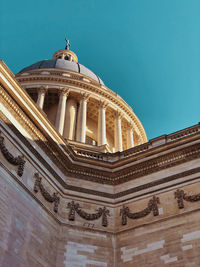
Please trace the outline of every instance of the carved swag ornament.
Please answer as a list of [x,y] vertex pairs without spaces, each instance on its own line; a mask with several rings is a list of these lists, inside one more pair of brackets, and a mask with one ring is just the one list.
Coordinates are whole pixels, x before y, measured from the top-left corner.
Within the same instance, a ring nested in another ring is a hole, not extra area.
[[54,203],[54,212],[58,213],[58,207],[60,200],[59,196],[58,198],[58,193],[56,193],[54,192],[52,196],[50,194],[44,187],[41,182],[42,178],[40,177],[38,173],[35,173],[35,178],[34,191],[37,193],[40,189],[40,191],[42,195],[45,199],[46,200],[51,203]]
[[177,199],[177,203],[179,208],[180,209],[184,208],[184,202],[183,200],[191,202],[195,202],[200,200],[200,194],[192,195],[188,196],[190,195],[188,195],[182,190],[177,189],[177,191],[173,194],[175,195],[175,199]]
[[15,157],[9,152],[4,143],[4,137],[1,136],[1,131],[0,134],[0,149],[3,155],[8,162],[15,166],[18,166],[18,170],[17,172],[18,176],[22,177],[21,176],[23,175],[24,167],[26,161],[23,158],[23,156],[19,156]]
[[159,215],[158,206],[158,205],[160,202],[158,197],[153,196],[153,198],[149,200],[147,208],[146,208],[143,210],[135,213],[131,213],[129,209],[129,207],[123,206],[123,207],[120,211],[120,216],[122,216],[122,225],[126,225],[127,223],[127,217],[131,219],[138,219],[146,216],[152,212],[153,212],[154,217],[155,216]]
[[68,203],[67,208],[70,210],[69,213],[68,217],[69,221],[75,221],[75,211],[81,217],[86,220],[96,220],[102,217],[102,226],[107,227],[108,225],[108,221],[107,216],[110,216],[109,211],[106,207],[100,208],[97,209],[97,213],[91,213],[91,214],[86,212],[81,209],[79,204],[74,202],[75,201],[70,201],[72,202]]

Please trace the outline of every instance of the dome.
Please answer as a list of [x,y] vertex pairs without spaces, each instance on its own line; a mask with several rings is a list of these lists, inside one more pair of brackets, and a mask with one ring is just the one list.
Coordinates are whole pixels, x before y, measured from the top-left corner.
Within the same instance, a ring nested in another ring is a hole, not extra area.
[[87,76],[91,78],[97,82],[102,85],[104,85],[103,81],[93,72],[81,64],[80,64],[77,62],[70,61],[65,59],[55,58],[53,59],[40,61],[22,69],[19,73],[24,72],[31,71],[29,70],[44,69],[50,68],[61,69],[76,72]]
[[141,123],[129,105],[118,95],[104,85],[102,81],[97,75],[87,68],[79,63],[76,54],[70,50],[68,42],[66,48],[56,51],[51,59],[39,61],[21,70],[16,76],[17,81],[24,87],[26,91],[41,110],[45,113],[47,118],[57,130],[63,138],[73,146],[82,147],[86,146],[88,150],[114,153],[112,152],[122,151],[141,144],[147,141],[146,133]]

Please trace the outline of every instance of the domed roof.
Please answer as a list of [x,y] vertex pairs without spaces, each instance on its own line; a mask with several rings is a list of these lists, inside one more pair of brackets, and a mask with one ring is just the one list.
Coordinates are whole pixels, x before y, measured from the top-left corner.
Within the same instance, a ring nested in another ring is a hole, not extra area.
[[87,76],[91,78],[100,84],[104,85],[103,81],[94,73],[83,65],[76,62],[71,61],[63,59],[52,59],[50,60],[46,60],[40,61],[22,69],[20,72],[26,72],[32,70],[40,69],[53,68],[67,70],[76,72]]
[[65,49],[59,50],[53,54],[53,59],[49,60],[43,60],[35,63],[21,70],[19,73],[24,72],[31,71],[29,70],[43,69],[50,68],[61,69],[65,70],[72,71],[85,75],[91,78],[97,82],[102,85],[104,85],[103,81],[93,72],[84,66],[78,63],[78,59],[75,53],[69,50],[68,47],[68,42],[67,45]]

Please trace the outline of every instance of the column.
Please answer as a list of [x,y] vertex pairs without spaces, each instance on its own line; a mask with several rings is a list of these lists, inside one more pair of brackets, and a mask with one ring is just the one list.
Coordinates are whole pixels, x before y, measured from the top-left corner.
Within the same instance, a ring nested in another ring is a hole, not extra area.
[[77,141],[85,143],[86,137],[86,128],[87,110],[87,103],[89,96],[86,94],[82,94],[80,100],[78,113],[77,130],[77,137],[76,139]]
[[61,135],[63,134],[64,123],[66,107],[66,102],[67,96],[69,92],[69,90],[63,89],[61,89],[59,95],[59,101],[57,113],[56,118],[56,128]]
[[107,143],[106,134],[106,109],[107,105],[106,103],[101,101],[99,104],[99,108],[98,121],[98,146],[99,146],[103,145]]
[[46,92],[48,88],[49,87],[43,87],[43,86],[39,88],[38,91],[37,105],[42,109],[43,109],[44,101]]
[[133,125],[130,123],[128,123],[127,126],[127,147],[128,149],[134,147],[134,143],[133,132]]
[[67,99],[66,106],[66,113],[64,126],[63,137],[67,139],[74,140],[75,132],[76,119],[77,113],[77,103],[74,99],[70,98],[72,99]]
[[115,117],[115,151],[118,152],[116,151],[121,151],[123,150],[122,139],[121,123],[121,116],[119,112],[116,112]]

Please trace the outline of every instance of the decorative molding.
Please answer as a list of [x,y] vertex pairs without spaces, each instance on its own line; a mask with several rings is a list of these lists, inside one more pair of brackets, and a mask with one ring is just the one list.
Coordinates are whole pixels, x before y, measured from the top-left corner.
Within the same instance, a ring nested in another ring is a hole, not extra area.
[[40,189],[40,191],[42,195],[45,199],[46,200],[51,203],[54,203],[54,212],[58,213],[58,207],[60,200],[59,196],[58,198],[58,193],[56,193],[54,192],[52,196],[50,194],[44,187],[42,183],[41,184],[42,179],[37,172],[36,174],[35,172],[34,178],[35,176],[34,191],[35,192],[37,193]]
[[[143,162],[134,164],[130,167],[126,168],[124,166],[123,170],[117,171],[113,171],[111,174],[107,171],[98,171],[93,168],[87,169],[81,166],[74,168],[72,164],[71,173],[74,173],[74,177],[76,177],[80,179],[89,180],[99,183],[115,185],[124,183],[137,178],[169,168],[200,157],[200,144],[196,144],[189,147],[183,148],[155,158],[151,159],[147,159]],[[121,160],[121,164],[124,164],[123,157],[123,151],[122,153]],[[109,156],[108,154],[104,156]],[[131,156],[129,160],[132,158]],[[87,159],[88,161],[88,156]],[[99,163],[100,165],[100,160]]]
[[[166,183],[191,175],[200,173],[200,167],[178,173],[174,175],[164,177],[153,182],[151,182],[132,188],[116,193],[112,193],[104,192],[93,189],[89,189],[81,187],[71,185],[61,180],[57,173],[55,171],[34,148],[30,144],[27,140],[17,129],[5,116],[0,110],[0,117],[3,122],[9,127],[10,131],[11,132],[15,134],[27,148],[29,150],[30,150],[41,163],[44,166],[48,169],[55,178],[58,182],[59,181],[64,188],[69,190],[88,194],[93,195],[104,197],[111,199],[117,199],[121,197],[130,195],[131,194],[148,188],[152,188],[158,185],[163,185]],[[47,149],[51,146],[46,147],[48,141],[44,142],[41,142],[41,146],[47,153]],[[71,156],[73,156],[72,151],[69,146],[67,146],[63,149],[67,149],[67,153]],[[94,174],[93,177],[89,177],[93,182],[95,178]],[[188,161],[193,159],[193,154],[188,160]],[[50,157],[53,161],[53,154],[50,155]],[[181,162],[176,162],[177,165]],[[82,178],[82,176],[81,176],[77,178]],[[83,179],[87,179],[87,175],[86,177]],[[136,177],[132,177],[133,180]],[[196,153],[195,155],[194,159],[195,157],[196,159]],[[58,166],[58,160],[57,162],[56,160],[57,164]],[[70,166],[73,167],[73,165]]]
[[15,157],[9,152],[4,143],[4,137],[1,136],[1,130],[0,132],[0,149],[3,155],[7,161],[11,164],[15,166],[18,166],[18,170],[17,172],[18,176],[22,177],[21,176],[23,175],[24,167],[26,161],[23,158],[23,156],[19,156]]
[[124,204],[122,209],[120,209],[120,216],[122,216],[122,225],[127,225],[127,217],[131,219],[137,219],[142,218],[146,216],[152,212],[154,216],[159,216],[158,205],[160,202],[159,198],[155,196],[153,196],[153,198],[149,200],[147,208],[146,208],[141,211],[135,213],[131,213],[129,207],[126,207]]
[[[153,182],[151,182],[132,188],[116,193],[111,193],[99,191],[71,185],[62,181],[58,175],[55,171],[44,159],[30,144],[27,140],[8,119],[4,116],[2,112],[0,110],[0,117],[3,122],[9,127],[10,131],[11,132],[15,134],[27,148],[29,150],[30,150],[41,163],[44,166],[48,169],[55,178],[56,180],[60,182],[63,187],[69,190],[88,194],[93,195],[104,197],[111,199],[117,199],[121,197],[130,195],[131,194],[148,188],[152,188],[158,185],[163,185],[168,182],[177,180],[178,179],[191,175],[200,173],[200,167],[189,170],[173,175],[164,177]],[[65,149],[68,149],[68,155],[69,153],[72,157],[71,151],[69,146],[66,146]],[[40,143],[46,145],[47,142],[42,142]],[[45,147],[42,148],[46,151]]]
[[186,193],[182,190],[177,189],[175,193],[174,192],[175,198],[176,200],[177,198],[177,202],[179,209],[185,208],[184,207],[184,202],[183,200],[190,202],[195,202],[200,200],[200,194],[191,195],[187,195],[187,193]]
[[88,213],[81,209],[79,203],[74,203],[76,202],[72,201],[68,203],[67,208],[70,210],[69,213],[68,217],[69,221],[75,221],[75,212],[82,218],[86,220],[96,220],[102,217],[102,226],[107,227],[108,225],[108,221],[107,216],[109,216],[109,210],[104,206],[103,208],[99,208],[97,209],[97,213]]

